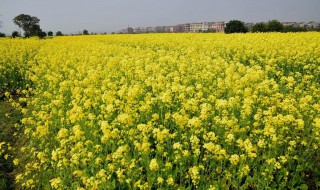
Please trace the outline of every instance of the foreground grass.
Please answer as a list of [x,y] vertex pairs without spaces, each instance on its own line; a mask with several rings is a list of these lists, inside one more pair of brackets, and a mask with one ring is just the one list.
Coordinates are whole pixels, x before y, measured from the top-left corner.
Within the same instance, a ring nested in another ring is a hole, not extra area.
[[1,145],[0,148],[0,154],[3,156],[0,156],[0,189],[5,189],[7,190],[14,189],[12,171],[13,173],[13,167],[12,158],[10,153],[11,147],[9,147],[16,143],[15,142],[15,138],[14,140],[13,135],[15,131],[15,125],[19,120],[20,115],[18,111],[17,111],[12,107],[10,102],[2,100],[0,100],[0,144],[1,142],[5,142],[7,143]]

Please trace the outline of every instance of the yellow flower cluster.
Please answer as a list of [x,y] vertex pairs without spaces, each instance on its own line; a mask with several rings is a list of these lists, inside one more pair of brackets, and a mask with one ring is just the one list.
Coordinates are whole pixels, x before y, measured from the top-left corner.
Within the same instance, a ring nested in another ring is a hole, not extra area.
[[[137,35],[109,35],[58,37],[46,40],[26,39],[0,39],[0,93],[12,93],[14,88],[24,97],[12,103],[24,114],[18,129],[24,146],[15,149],[17,157],[13,158],[16,166],[16,181],[19,186],[28,189],[193,189],[289,189],[302,187],[305,179],[302,174],[308,171],[313,177],[318,175],[320,135],[320,32],[284,34],[277,33],[259,34],[159,34]],[[18,106],[25,101],[27,106]]]

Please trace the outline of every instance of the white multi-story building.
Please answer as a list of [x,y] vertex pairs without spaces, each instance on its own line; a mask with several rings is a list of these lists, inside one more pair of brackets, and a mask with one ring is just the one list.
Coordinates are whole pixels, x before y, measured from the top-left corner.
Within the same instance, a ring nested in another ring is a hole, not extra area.
[[187,32],[192,32],[207,31],[209,28],[209,24],[208,22],[205,22],[201,23],[188,23],[184,25],[184,31]]
[[201,23],[188,23],[184,25],[184,31],[187,32],[198,32],[210,30],[215,30],[217,32],[224,32],[225,24],[225,22],[205,22]]
[[201,30],[203,31],[207,31],[209,28],[209,22],[206,22],[202,23],[202,29]]
[[203,27],[203,23],[191,23],[190,26],[190,32],[197,32],[202,31]]

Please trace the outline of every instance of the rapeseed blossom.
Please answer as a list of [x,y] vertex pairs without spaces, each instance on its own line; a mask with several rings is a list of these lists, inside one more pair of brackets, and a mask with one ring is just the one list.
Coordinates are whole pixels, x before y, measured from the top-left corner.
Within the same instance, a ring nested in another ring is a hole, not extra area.
[[151,169],[149,170],[156,171],[159,169],[159,166],[156,159],[152,159],[150,162],[149,168]]

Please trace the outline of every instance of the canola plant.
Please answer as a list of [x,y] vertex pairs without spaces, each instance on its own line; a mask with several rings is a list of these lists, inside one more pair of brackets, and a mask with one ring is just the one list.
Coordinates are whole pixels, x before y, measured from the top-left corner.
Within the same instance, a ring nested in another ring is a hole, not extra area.
[[[320,187],[320,55],[320,33],[311,32],[307,33],[232,34],[166,34],[81,36],[59,37],[44,40],[32,39],[0,39],[0,92],[20,110],[23,118],[16,127],[19,132],[14,137],[20,139],[20,146],[12,147],[14,153],[5,156],[12,158],[15,165],[15,181],[18,187],[29,189],[166,189],[300,189]],[[11,98],[13,93],[20,94],[18,101]],[[5,147],[5,141],[0,146]]]

